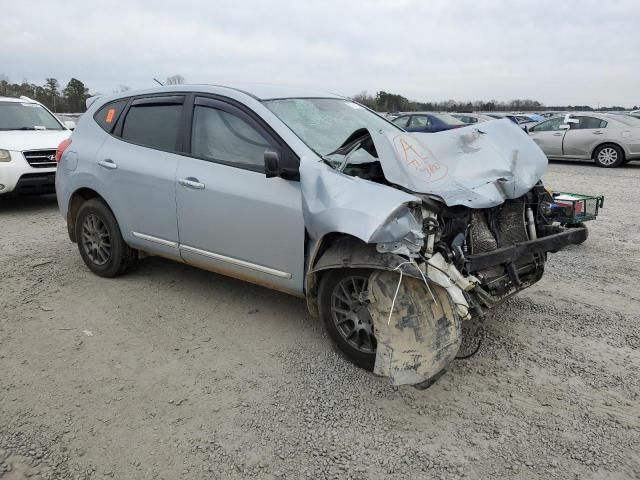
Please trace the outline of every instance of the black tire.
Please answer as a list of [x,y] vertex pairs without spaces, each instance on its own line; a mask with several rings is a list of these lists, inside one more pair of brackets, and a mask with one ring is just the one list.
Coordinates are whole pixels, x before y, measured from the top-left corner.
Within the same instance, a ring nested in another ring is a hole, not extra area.
[[[359,302],[352,298],[346,298],[353,302],[353,311],[351,316],[358,319],[359,325],[355,324],[354,320],[345,320],[346,316],[336,312],[331,308],[341,301],[336,295],[339,289],[342,296],[344,296],[341,286],[345,286],[353,280],[357,286],[362,283],[362,279],[366,279],[367,284],[371,271],[364,269],[354,269],[344,268],[329,271],[323,274],[320,281],[318,296],[319,313],[331,338],[340,351],[354,364],[368,371],[372,371],[375,363],[377,344],[373,335],[373,326],[370,315],[365,302]],[[345,329],[358,329],[354,337],[346,338]],[[359,339],[363,342],[361,348],[357,348],[353,343],[360,343]],[[370,336],[366,331],[370,329]],[[347,302],[342,302],[345,307]],[[365,284],[364,289],[369,287]]]
[[113,214],[109,208],[101,199],[93,198],[82,204],[78,212],[75,224],[75,234],[81,257],[89,269],[94,273],[100,276],[110,278],[121,274],[134,265],[138,258],[137,251],[129,247],[123,240],[119,226]]
[[613,144],[603,144],[596,149],[593,154],[593,159],[597,166],[604,168],[615,168],[621,166],[625,161],[624,151],[617,145]]

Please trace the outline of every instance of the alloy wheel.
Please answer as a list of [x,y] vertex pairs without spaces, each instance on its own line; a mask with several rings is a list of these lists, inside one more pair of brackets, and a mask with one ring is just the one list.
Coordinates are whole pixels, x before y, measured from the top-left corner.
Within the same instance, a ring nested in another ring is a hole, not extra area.
[[90,214],[85,217],[82,225],[81,234],[81,240],[84,251],[88,258],[96,265],[101,266],[106,264],[111,257],[112,249],[110,235],[106,225],[96,214]]
[[368,285],[368,278],[361,276],[349,276],[340,280],[334,287],[331,297],[331,312],[334,323],[339,333],[350,346],[363,353],[375,353],[377,345],[373,330],[373,322],[368,307],[367,293]]

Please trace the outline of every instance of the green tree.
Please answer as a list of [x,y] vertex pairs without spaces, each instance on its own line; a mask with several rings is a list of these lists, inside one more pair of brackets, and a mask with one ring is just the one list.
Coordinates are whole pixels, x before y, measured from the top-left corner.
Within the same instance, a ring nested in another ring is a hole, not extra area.
[[65,99],[66,107],[70,112],[77,113],[84,112],[86,99],[88,96],[88,88],[86,88],[83,82],[73,77],[67,84],[63,91]]
[[44,103],[50,108],[54,111],[57,111],[57,104],[59,104],[59,83],[57,79],[53,78],[46,78],[44,87],[47,97]]

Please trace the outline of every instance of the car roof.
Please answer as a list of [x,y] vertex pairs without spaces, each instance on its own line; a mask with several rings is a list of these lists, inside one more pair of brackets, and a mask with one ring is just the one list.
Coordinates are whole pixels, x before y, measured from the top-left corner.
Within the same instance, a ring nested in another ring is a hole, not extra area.
[[15,98],[17,97],[8,97],[0,96],[0,102],[5,102],[26,103],[39,103],[27,97]]
[[336,94],[314,89],[285,86],[257,83],[235,83],[231,85],[197,84],[186,84],[155,87],[143,90],[123,92],[110,98],[130,97],[138,95],[160,93],[169,93],[177,91],[184,91],[219,94],[223,94],[225,90],[231,90],[243,93],[260,101],[276,99],[295,98],[328,98],[343,99],[347,97]]

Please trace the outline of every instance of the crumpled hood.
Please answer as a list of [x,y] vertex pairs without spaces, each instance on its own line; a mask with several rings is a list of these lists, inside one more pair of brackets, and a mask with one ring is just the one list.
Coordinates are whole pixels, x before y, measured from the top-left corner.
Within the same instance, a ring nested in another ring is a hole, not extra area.
[[517,198],[528,192],[541,178],[548,164],[546,156],[522,129],[509,120],[495,120],[472,126],[436,133],[393,133],[378,131],[370,131],[386,179],[390,182],[404,187],[414,192],[439,196],[447,206],[462,205],[474,208],[487,208],[502,204],[507,199]]
[[61,130],[57,131],[53,130],[31,130],[27,131],[0,131],[0,149],[15,151],[35,150],[44,149],[56,149],[61,141],[69,137],[72,132],[69,130]]

